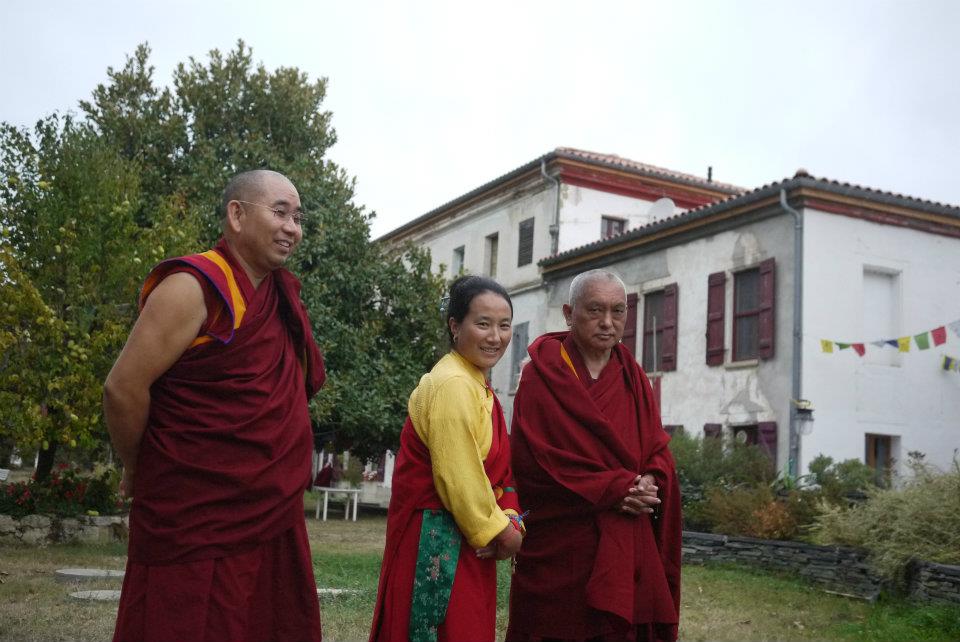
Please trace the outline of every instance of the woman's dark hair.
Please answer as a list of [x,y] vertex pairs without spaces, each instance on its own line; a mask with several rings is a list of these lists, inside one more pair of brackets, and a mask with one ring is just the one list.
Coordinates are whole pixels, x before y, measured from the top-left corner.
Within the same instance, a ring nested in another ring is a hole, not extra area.
[[453,335],[449,325],[449,320],[453,319],[461,324],[468,313],[472,300],[477,296],[486,292],[490,292],[500,296],[509,304],[512,316],[513,310],[512,301],[504,287],[492,279],[486,277],[471,275],[458,277],[451,285],[449,291],[449,299],[444,320],[451,345],[453,345]]

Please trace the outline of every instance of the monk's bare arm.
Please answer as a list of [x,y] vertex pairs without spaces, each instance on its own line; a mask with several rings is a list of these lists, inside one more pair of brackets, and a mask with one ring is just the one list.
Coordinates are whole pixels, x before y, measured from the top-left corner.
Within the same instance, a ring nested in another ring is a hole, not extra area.
[[154,381],[174,364],[196,337],[206,317],[203,292],[197,280],[188,273],[175,273],[166,278],[151,292],[139,317],[118,359],[111,370],[104,384],[104,419],[113,444],[124,465],[124,478],[120,488],[128,497],[131,493],[141,440],[149,416],[150,388]]

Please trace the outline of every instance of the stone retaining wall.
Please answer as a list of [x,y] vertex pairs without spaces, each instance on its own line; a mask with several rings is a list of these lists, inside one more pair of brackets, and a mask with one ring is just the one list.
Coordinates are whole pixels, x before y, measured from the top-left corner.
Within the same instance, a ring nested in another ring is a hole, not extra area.
[[819,546],[800,542],[767,540],[685,531],[683,535],[683,562],[690,563],[721,562],[752,565],[762,568],[794,572],[829,591],[871,600],[877,599],[884,584],[883,580],[874,572],[866,561],[866,552],[851,548]]
[[909,586],[910,594],[913,598],[929,601],[947,602],[960,605],[960,566],[946,565],[929,562],[915,562],[911,569]]
[[[888,584],[871,567],[867,560],[867,552],[857,549],[838,546],[821,546],[799,542],[768,540],[684,531],[682,544],[683,562],[688,564],[718,562],[753,566],[796,573],[827,591],[874,601]],[[909,580],[908,591],[911,596],[920,600],[960,604],[960,567],[918,561],[912,567]]]
[[34,545],[52,543],[104,543],[116,541],[125,541],[128,533],[128,516],[92,516],[62,517],[39,515],[29,515],[19,519],[0,514],[0,543],[20,543]]

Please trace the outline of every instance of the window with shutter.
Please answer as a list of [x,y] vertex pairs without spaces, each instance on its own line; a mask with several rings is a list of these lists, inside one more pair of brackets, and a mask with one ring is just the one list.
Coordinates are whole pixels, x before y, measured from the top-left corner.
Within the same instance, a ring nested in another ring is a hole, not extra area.
[[518,267],[529,264],[533,261],[534,218],[529,218],[519,223],[518,263]]
[[464,268],[465,250],[465,246],[459,246],[453,250],[453,254],[451,266],[451,274],[455,276],[460,275]]
[[497,274],[499,236],[497,232],[486,237],[485,248],[485,263],[487,275],[492,278],[496,278]]
[[648,372],[657,372],[661,370],[663,325],[663,311],[664,291],[645,293],[644,301],[643,348],[643,369]]
[[675,371],[677,366],[677,327],[678,305],[678,284],[670,284],[663,290],[663,323],[661,343],[661,361],[660,366],[663,371]]
[[707,438],[715,438],[719,439],[721,436],[722,428],[722,424],[712,423],[708,423],[704,425],[704,436]]
[[733,436],[735,443],[745,445],[758,445],[758,429],[757,425],[740,425],[732,428]]
[[706,337],[706,365],[722,365],[724,358],[725,290],[726,276],[725,272],[717,272],[708,276],[708,301]]
[[524,361],[527,356],[528,336],[528,329],[529,321],[513,325],[511,343],[512,357],[511,390],[516,390],[519,383],[522,366]]
[[758,356],[763,359],[768,359],[774,357],[775,319],[775,261],[772,257],[761,263],[759,267],[759,281]]
[[770,458],[771,462],[776,466],[777,458],[777,446],[778,442],[777,425],[775,422],[760,422],[758,425],[758,436],[757,443]]
[[733,343],[733,361],[739,361],[759,358],[760,279],[760,270],[755,268],[735,273],[734,278]]
[[625,231],[627,220],[613,217],[602,216],[601,221],[601,238],[605,239],[622,234]]
[[677,307],[678,289],[677,284],[669,284],[662,291],[647,293],[644,297],[644,322],[643,333],[644,337],[643,368],[649,372],[668,371],[676,370],[677,331]]
[[888,435],[866,434],[865,464],[874,470],[874,482],[881,487],[887,485],[890,479],[893,463],[894,438]]
[[622,340],[622,344],[635,356],[636,350],[637,316],[638,294],[632,293],[627,295],[627,313]]

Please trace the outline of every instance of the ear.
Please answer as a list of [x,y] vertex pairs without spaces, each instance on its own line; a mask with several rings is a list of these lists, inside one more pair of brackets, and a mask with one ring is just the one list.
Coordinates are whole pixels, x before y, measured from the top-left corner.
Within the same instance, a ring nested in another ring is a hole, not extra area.
[[568,304],[563,304],[562,309],[564,317],[565,317],[566,323],[568,327],[572,325],[572,307]]
[[448,319],[448,326],[451,333],[454,337],[458,335],[460,324],[452,317]]
[[241,204],[237,200],[233,200],[227,203],[226,222],[226,227],[234,233],[238,233],[241,229],[242,225],[240,220],[243,213]]

